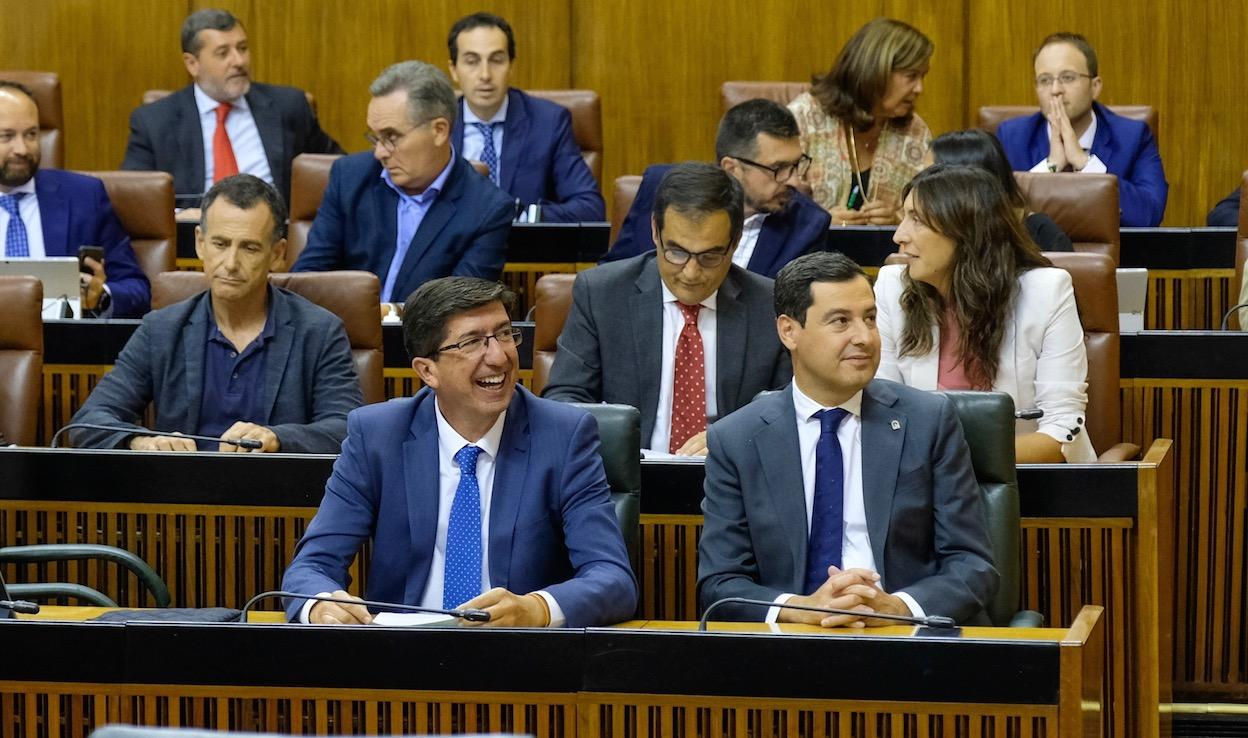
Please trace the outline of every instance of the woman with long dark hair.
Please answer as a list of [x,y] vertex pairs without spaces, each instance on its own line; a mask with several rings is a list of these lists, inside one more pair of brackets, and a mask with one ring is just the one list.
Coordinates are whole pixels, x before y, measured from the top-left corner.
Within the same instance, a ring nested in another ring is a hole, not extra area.
[[1071,279],[1066,271],[1052,267],[1028,235],[998,180],[983,169],[937,164],[916,176],[903,192],[903,216],[894,238],[905,264],[882,267],[875,286],[882,357],[877,376],[924,389],[1000,390],[1012,396],[1018,409],[1037,408],[1044,412],[1039,421],[1018,421],[1015,446],[1019,462],[1092,462],[1096,457],[1085,430],[1087,359]]

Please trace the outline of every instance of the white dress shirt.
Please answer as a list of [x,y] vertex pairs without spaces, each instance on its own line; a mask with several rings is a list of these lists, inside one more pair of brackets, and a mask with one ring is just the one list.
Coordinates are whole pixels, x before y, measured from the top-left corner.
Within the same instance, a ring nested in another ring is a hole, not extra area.
[[[483,161],[482,154],[484,147],[484,138],[482,134],[473,124],[478,123],[501,123],[505,122],[509,104],[509,96],[504,96],[502,104],[489,121],[484,121],[477,116],[465,102],[463,106],[464,116],[463,157],[468,160]],[[492,133],[494,148],[498,161],[498,178],[502,182],[502,152],[505,125],[498,125],[493,128]]]
[[[14,187],[7,194],[28,193],[18,201],[18,211],[27,233],[29,258],[46,258],[46,254],[42,229],[41,215],[38,203],[34,177],[25,183]],[[7,247],[7,233],[10,217],[8,211],[0,208],[0,258],[4,258]]]
[[760,212],[745,218],[740,239],[732,258],[733,263],[744,269],[748,269],[748,265],[753,255],[764,221],[769,214]]
[[[838,407],[849,412],[838,427],[837,440],[842,450],[843,470],[843,510],[842,569],[857,568],[878,571],[872,550],[866,519],[862,475],[861,410],[862,396],[861,390]],[[807,531],[809,537],[814,498],[817,444],[821,433],[821,420],[815,415],[826,408],[801,391],[795,378],[792,385],[804,489]],[[923,617],[924,611],[910,595],[901,591],[893,593],[904,601],[915,616]],[[775,622],[781,610],[773,607],[768,610],[766,622]],[[776,598],[776,602],[783,603],[794,597],[794,593],[785,593]]]
[[[461,476],[459,465],[454,457],[465,445],[476,445],[480,450],[476,462],[476,475],[480,494],[481,532],[481,592],[491,589],[489,570],[489,526],[495,466],[507,413],[503,411],[487,433],[475,442],[469,442],[456,432],[443,415],[435,396],[435,416],[438,430],[439,486],[438,516],[434,544],[428,577],[419,605],[426,608],[442,609],[447,540],[450,514]],[[550,611],[551,627],[561,626],[567,621],[556,600],[547,591],[539,591]],[[308,615],[316,600],[307,600],[301,613],[301,622],[308,622]],[[319,593],[327,597],[331,593]]]
[[[660,384],[654,428],[648,449],[666,454],[669,450],[671,417],[673,397],[675,355],[678,341],[685,322],[683,314],[677,304],[678,300],[662,281],[663,307]],[[717,417],[716,386],[716,318],[717,290],[700,303],[704,307],[699,311],[697,325],[702,341],[704,355],[706,412],[709,419]]]
[[[273,177],[259,132],[246,98],[242,96],[231,103],[233,107],[226,119],[226,128],[239,172],[251,174],[273,185]],[[213,141],[217,124],[216,119],[218,102],[207,95],[198,85],[194,85],[194,92],[200,120],[203,141],[205,181],[203,191],[207,193],[214,181],[215,163],[213,157]]]
[[[1097,129],[1097,119],[1094,111],[1092,113],[1092,120],[1089,126],[1080,137],[1078,143],[1082,149],[1090,154],[1088,161],[1082,169],[1077,170],[1081,173],[1107,173],[1107,167],[1097,156],[1090,153]],[[1045,173],[1050,171],[1048,159],[1046,156],[1031,168],[1031,172]],[[1046,135],[1051,137],[1051,124],[1046,124]]]

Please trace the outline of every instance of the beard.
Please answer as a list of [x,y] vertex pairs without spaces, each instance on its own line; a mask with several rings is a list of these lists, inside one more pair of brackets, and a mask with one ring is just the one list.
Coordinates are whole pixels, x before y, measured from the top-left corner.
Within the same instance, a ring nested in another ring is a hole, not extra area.
[[16,187],[26,184],[38,170],[39,156],[27,154],[10,156],[0,164],[0,186],[9,187]]
[[761,202],[752,197],[747,194],[745,198],[745,204],[748,212],[772,214],[777,213],[785,209],[792,195],[792,190],[787,187],[769,201]]

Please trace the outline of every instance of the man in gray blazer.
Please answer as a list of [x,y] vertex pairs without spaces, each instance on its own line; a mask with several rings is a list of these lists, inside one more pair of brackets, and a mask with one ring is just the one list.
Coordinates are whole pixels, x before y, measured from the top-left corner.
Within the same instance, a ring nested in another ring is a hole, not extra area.
[[245,449],[226,443],[198,444],[174,433],[181,432],[227,439],[255,439],[263,452],[338,453],[346,431],[346,414],[363,403],[346,332],[337,316],[292,293],[269,286],[268,275],[285,257],[286,208],[275,190],[257,178],[242,173],[216,183],[203,200],[201,225],[196,229],[196,249],[209,284],[209,291],[147,315],[118,358],[114,369],[104,376],[71,422],[136,428],[149,402],[155,405],[155,427],[171,435],[83,430],[72,433],[77,447],[178,451]]
[[763,396],[710,428],[703,508],[706,523],[699,547],[699,601],[703,608],[726,596],[858,611],[858,616],[832,616],[789,609],[736,605],[717,608],[718,618],[816,623],[829,627],[890,624],[870,614],[944,615],[962,622],[986,622],[984,611],[1000,580],[993,565],[983,506],[965,439],[949,399],[874,377],[880,354],[873,289],[859,266],[839,253],[820,252],[798,258],[780,271],[775,285],[778,333],[792,355],[794,380],[785,390]]
[[732,257],[743,227],[743,196],[740,184],[721,169],[707,164],[690,163],[673,166],[661,180],[655,199],[652,228],[655,251],[581,272],[574,281],[572,309],[562,332],[544,397],[571,402],[605,402],[631,405],[640,409],[642,445],[652,450],[687,455],[705,455],[707,423],[750,402],[758,392],[783,386],[791,375],[790,363],[775,334],[771,280],[733,265]]

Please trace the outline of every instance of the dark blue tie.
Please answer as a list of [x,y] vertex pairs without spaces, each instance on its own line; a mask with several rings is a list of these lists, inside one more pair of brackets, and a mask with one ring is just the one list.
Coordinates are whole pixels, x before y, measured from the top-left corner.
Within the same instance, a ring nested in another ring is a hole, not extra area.
[[9,222],[6,230],[5,257],[26,257],[30,255],[27,229],[19,214],[19,200],[28,193],[21,192],[10,194],[0,194],[0,208],[6,211],[9,215]]
[[483,138],[482,161],[489,169],[489,177],[496,186],[500,186],[499,164],[493,137],[493,129],[499,123],[473,123],[474,127],[480,132]]
[[850,413],[840,408],[822,410],[815,414],[821,421],[821,432],[816,448],[816,468],[804,594],[811,594],[827,580],[829,565],[842,566],[844,471],[842,450],[836,433],[842,421]]
[[481,594],[482,574],[481,515],[480,491],[476,475],[477,459],[481,449],[467,444],[457,452],[454,457],[460,468],[460,477],[449,516],[445,554],[443,597],[443,609],[454,609]]

